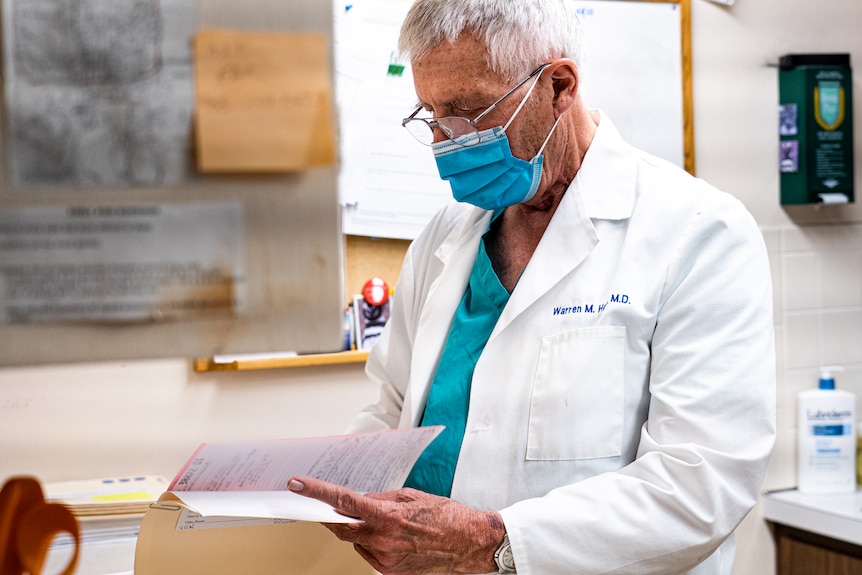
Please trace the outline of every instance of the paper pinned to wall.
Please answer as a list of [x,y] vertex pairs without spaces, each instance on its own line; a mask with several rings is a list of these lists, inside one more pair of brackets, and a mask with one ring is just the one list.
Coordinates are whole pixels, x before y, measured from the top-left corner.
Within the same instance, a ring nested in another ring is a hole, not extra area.
[[41,206],[3,209],[0,213],[0,325],[7,324],[168,322],[183,318],[197,318],[232,315],[241,311],[245,301],[245,267],[243,247],[243,207],[238,201],[191,204]]
[[327,39],[324,35],[220,30],[199,31],[194,40],[194,65],[195,69],[197,165],[201,172],[290,172],[333,163],[335,159],[331,88],[327,52]]
[[174,185],[193,180],[194,175],[187,165],[192,109],[191,59],[188,39],[198,26],[197,3],[193,0],[140,0],[132,3],[101,0],[74,2],[51,0],[7,0],[2,3],[6,126],[4,144],[11,186],[23,188],[53,187],[82,188],[98,186],[151,186]]
[[413,0],[367,0],[348,2],[334,0],[337,99],[340,110],[341,164],[339,179],[340,200],[343,206],[343,232],[352,235],[408,239],[415,238],[435,212],[453,200],[448,182],[440,179],[431,150],[414,140],[401,125],[401,119],[410,115],[418,100],[409,63],[398,60],[397,45],[400,26]]

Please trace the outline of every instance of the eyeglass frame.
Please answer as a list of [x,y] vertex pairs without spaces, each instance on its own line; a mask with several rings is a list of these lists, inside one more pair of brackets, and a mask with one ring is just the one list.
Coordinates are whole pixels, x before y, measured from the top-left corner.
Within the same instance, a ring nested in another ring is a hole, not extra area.
[[[433,133],[435,128],[439,128],[450,141],[463,146],[475,145],[481,141],[481,137],[467,137],[471,136],[478,136],[480,131],[475,125],[485,117],[507,98],[514,93],[530,80],[537,76],[552,63],[548,62],[540,65],[527,76],[472,120],[459,116],[446,116],[438,118],[420,118],[415,116],[424,108],[421,104],[406,118],[402,119],[401,126],[406,129],[409,122],[414,121],[422,121],[428,126],[432,134],[432,140],[427,144],[418,138],[412,131],[408,130],[414,138],[422,144],[428,146],[433,144]],[[463,134],[455,139],[447,133],[447,128],[439,124],[439,120],[455,119],[466,122],[473,128],[473,134]],[[522,108],[539,78],[535,82],[503,128],[504,132]]]

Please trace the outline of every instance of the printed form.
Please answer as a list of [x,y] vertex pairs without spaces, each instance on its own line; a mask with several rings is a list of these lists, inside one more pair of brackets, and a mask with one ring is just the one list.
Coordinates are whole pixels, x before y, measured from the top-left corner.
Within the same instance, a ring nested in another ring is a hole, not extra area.
[[225,522],[235,525],[236,518],[265,518],[269,520],[296,520],[334,523],[356,521],[337,513],[328,505],[287,490],[287,481],[294,476],[312,476],[362,493],[388,491],[400,488],[421,453],[442,430],[442,426],[425,427],[350,435],[250,442],[207,443],[201,445],[170,484],[169,491],[192,510],[184,515],[176,529],[208,528],[205,519],[213,518],[213,523]]

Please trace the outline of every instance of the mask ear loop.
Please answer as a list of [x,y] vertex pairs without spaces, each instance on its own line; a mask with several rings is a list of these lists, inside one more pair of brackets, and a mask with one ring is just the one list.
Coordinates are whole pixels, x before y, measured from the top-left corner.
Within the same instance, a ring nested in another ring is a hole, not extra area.
[[504,126],[503,125],[502,133],[505,133],[506,131],[523,107],[534,89],[537,83],[541,76],[541,73],[536,75],[536,76],[527,93],[522,100],[510,118]]
[[[502,133],[505,133],[509,126],[518,114],[529,98],[537,83],[541,76],[539,72],[531,85],[527,93],[518,106],[513,114],[505,125],[503,126]],[[558,124],[563,114],[557,117],[551,129],[534,157],[540,156],[548,143]]]
[[560,114],[555,121],[552,127],[543,143],[537,153],[536,157],[540,156],[548,143],[558,124],[563,115],[564,114]]

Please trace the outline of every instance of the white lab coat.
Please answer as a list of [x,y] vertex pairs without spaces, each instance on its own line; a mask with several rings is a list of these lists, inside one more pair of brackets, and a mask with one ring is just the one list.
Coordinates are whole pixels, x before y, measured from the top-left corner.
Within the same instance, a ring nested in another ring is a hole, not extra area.
[[[476,508],[501,510],[520,575],[560,575],[608,573],[669,573],[731,574],[734,529],[756,502],[774,439],[774,347],[770,271],[762,236],[742,203],[667,163],[627,146],[607,117],[602,116],[594,141],[492,333],[474,372],[466,430],[451,497]],[[357,416],[350,431],[417,426],[454,313],[464,292],[480,239],[489,226],[490,212],[455,203],[438,214],[407,252],[394,297],[391,319],[368,359],[367,374],[381,385],[380,401]]]

